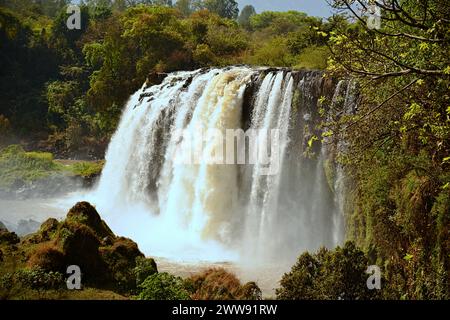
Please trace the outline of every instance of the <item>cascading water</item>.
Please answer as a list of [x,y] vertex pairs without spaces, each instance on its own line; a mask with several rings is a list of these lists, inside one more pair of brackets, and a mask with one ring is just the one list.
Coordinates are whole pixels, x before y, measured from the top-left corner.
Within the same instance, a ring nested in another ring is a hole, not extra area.
[[[321,96],[332,96],[334,84],[324,80],[319,72],[305,72],[274,69],[252,69],[245,66],[169,74],[160,85],[142,88],[131,97],[123,113],[118,129],[112,139],[106,155],[106,164],[97,188],[87,198],[96,205],[116,232],[132,237],[147,254],[180,260],[249,261],[271,261],[281,259],[291,262],[303,250],[315,249],[321,246],[333,247],[343,240],[342,195],[332,194],[343,190],[339,187],[331,187],[324,168],[327,152],[316,150],[319,159],[305,157],[307,141],[316,131],[315,124],[319,122],[318,101]],[[253,140],[232,147],[248,148],[249,144],[266,145],[267,139],[264,132],[276,129],[279,143],[278,148],[269,147],[268,163],[222,164],[220,160],[224,141],[220,136],[208,135],[199,140],[193,137],[210,129],[225,134],[226,130],[250,129],[259,132]],[[181,150],[196,150],[192,162],[182,163],[175,161]],[[278,160],[277,172],[269,175],[262,173]],[[336,180],[330,183],[337,186],[341,183]],[[181,130],[190,134],[180,136]]]

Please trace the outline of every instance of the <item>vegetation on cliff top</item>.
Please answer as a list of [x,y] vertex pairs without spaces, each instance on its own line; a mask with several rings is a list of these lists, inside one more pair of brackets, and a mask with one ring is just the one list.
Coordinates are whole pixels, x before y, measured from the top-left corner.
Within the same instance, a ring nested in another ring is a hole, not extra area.
[[24,139],[33,142],[41,141],[39,145],[34,144],[33,148],[47,149],[60,156],[102,157],[110,136],[114,132],[123,106],[130,94],[137,90],[144,82],[155,83],[159,78],[157,74],[180,70],[189,70],[202,67],[241,64],[311,68],[325,68],[328,51],[325,45],[327,37],[323,37],[319,31],[328,32],[343,20],[333,19],[326,21],[298,12],[264,12],[257,14],[252,6],[245,8],[238,20],[235,14],[236,7],[232,0],[178,1],[173,7],[167,2],[147,2],[145,6],[138,1],[131,3],[87,0],[81,8],[81,30],[68,30],[66,23],[69,16],[66,12],[65,5],[69,1],[41,2],[23,0],[19,2],[0,1],[0,44],[2,54],[0,84],[2,91],[0,98],[0,146]]
[[44,185],[50,181],[59,181],[63,184],[68,180],[76,178],[87,181],[95,177],[99,176],[103,167],[104,161],[75,161],[71,162],[54,160],[53,154],[45,152],[26,152],[20,145],[11,145],[0,150],[0,192],[10,193],[22,188],[28,188],[33,185],[40,184]]

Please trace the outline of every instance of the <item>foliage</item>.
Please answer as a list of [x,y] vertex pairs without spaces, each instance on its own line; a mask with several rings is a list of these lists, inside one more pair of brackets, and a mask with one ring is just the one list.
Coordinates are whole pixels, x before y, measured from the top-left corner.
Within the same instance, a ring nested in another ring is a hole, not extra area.
[[366,281],[368,276],[365,272],[368,266],[368,260],[363,252],[356,247],[354,243],[349,242],[343,247],[338,247],[333,252],[323,248],[313,255],[306,253],[302,254],[289,273],[285,274],[280,282],[281,287],[276,291],[278,299],[289,300],[365,300],[379,298],[377,291],[371,291],[367,288]]
[[305,48],[301,54],[299,54],[298,59],[299,63],[294,67],[297,69],[309,69],[307,70],[316,69],[320,70],[327,67],[327,59],[329,55],[329,51],[327,47],[323,46],[324,47],[311,47]]
[[197,1],[195,6],[199,9],[205,9],[218,15],[224,18],[235,19],[238,17],[239,12],[238,3],[234,0],[205,0],[201,1]]
[[103,161],[88,162],[84,161],[76,162],[72,165],[69,165],[69,169],[75,176],[86,177],[84,178],[92,177],[100,175],[104,165],[104,161],[102,160]]
[[251,17],[255,15],[257,13],[256,12],[255,8],[251,5],[246,5],[242,10],[239,16],[238,21],[241,26],[248,30],[252,29],[251,28],[251,25],[250,21]]
[[21,183],[21,181],[27,182],[47,177],[60,169],[53,161],[53,157],[50,153],[32,152],[25,152],[22,147],[16,145],[12,145],[5,148],[0,151],[0,188],[7,189],[14,187],[14,184]]
[[261,291],[257,285],[253,282],[242,285],[235,275],[223,269],[210,269],[192,276],[186,280],[186,286],[190,293],[190,297],[194,300],[260,300],[262,296]]
[[16,272],[13,276],[13,281],[19,283],[23,286],[35,289],[43,290],[56,289],[60,288],[65,285],[65,282],[62,274],[58,272],[52,272],[54,271],[47,272],[43,269],[39,268],[33,268],[29,269],[23,269]]
[[134,272],[136,279],[136,286],[138,287],[150,276],[154,274],[158,273],[157,266],[154,260],[150,258],[138,257],[136,259],[136,267],[134,268]]
[[147,278],[139,287],[140,292],[137,299],[144,300],[189,300],[189,295],[184,286],[184,283],[182,278],[171,275],[167,273],[156,273]]
[[387,278],[390,285],[386,298],[401,299],[449,299],[449,263],[450,258],[448,240],[449,222],[449,205],[448,189],[450,174],[446,159],[450,152],[450,117],[447,109],[450,104],[448,67],[449,35],[450,24],[447,18],[450,12],[448,2],[440,0],[422,2],[410,1],[387,1],[375,3],[382,11],[381,29],[368,29],[366,16],[345,1],[333,1],[335,6],[357,21],[353,24],[339,24],[329,35],[329,47],[332,53],[328,69],[334,76],[353,76],[359,89],[358,114],[336,121],[331,127],[348,141],[349,147],[338,156],[351,180],[348,186],[348,198],[346,212],[348,224],[348,237],[354,240],[366,250],[376,249],[378,263],[385,265]]
[[92,162],[76,161],[66,162],[53,159],[53,154],[46,152],[26,152],[20,145],[11,145],[0,150],[0,190],[7,192],[14,192],[22,188],[27,188],[40,183],[44,185],[51,180],[62,185],[66,184],[70,185],[72,178],[79,178],[87,181],[96,177],[101,173],[104,163],[103,161]]
[[118,1],[87,0],[81,7],[81,30],[70,30],[65,26],[68,15],[64,7],[69,1],[48,1],[35,3],[31,0],[22,0],[14,3],[0,2],[0,44],[2,51],[0,83],[2,90],[0,97],[0,144],[8,145],[11,139],[24,139],[40,145],[63,157],[99,158],[103,156],[108,140],[115,130],[123,107],[130,94],[137,90],[146,79],[150,84],[155,74],[181,70],[189,70],[201,67],[246,64],[274,66],[298,66],[302,68],[323,68],[328,53],[321,48],[327,38],[319,34],[330,31],[336,23],[332,19],[328,22],[292,11],[286,13],[268,12],[257,14],[252,6],[246,6],[238,17],[238,6],[235,0],[180,0],[175,2],[162,0]]

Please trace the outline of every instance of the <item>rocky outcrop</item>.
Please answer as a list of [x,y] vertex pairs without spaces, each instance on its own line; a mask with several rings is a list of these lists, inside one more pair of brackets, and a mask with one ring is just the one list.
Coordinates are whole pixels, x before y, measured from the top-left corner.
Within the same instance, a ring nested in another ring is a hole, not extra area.
[[7,228],[3,225],[5,224],[1,224],[0,227],[0,244],[8,244],[12,245],[16,244],[20,242],[20,240],[16,233],[12,232],[9,232]]
[[39,268],[48,272],[52,271],[65,273],[66,268],[70,265],[78,265],[83,273],[83,283],[103,287],[113,287],[120,291],[128,292],[136,289],[136,280],[135,271],[137,259],[145,259],[143,254],[139,249],[136,243],[129,239],[116,236],[102,219],[94,207],[86,202],[80,202],[70,209],[64,221],[59,222],[55,219],[49,219],[42,224],[38,232],[23,239],[21,244],[28,249],[27,268]]

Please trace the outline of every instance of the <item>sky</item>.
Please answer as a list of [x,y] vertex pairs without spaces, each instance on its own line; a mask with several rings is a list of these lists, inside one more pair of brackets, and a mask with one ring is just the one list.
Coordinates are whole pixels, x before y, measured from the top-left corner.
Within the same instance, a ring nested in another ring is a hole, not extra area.
[[246,5],[250,4],[253,5],[258,13],[269,10],[274,11],[281,11],[294,10],[306,12],[308,15],[322,17],[327,17],[331,16],[332,12],[326,0],[236,0],[239,4],[241,9]]
[[[239,3],[240,9],[249,4],[253,5],[258,13],[265,11],[282,11],[295,10],[305,12],[311,16],[324,17],[328,17],[332,15],[332,12],[326,0],[235,0]],[[72,0],[72,3],[79,3],[81,0]]]

